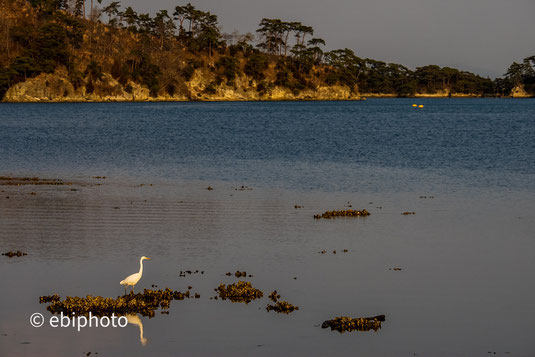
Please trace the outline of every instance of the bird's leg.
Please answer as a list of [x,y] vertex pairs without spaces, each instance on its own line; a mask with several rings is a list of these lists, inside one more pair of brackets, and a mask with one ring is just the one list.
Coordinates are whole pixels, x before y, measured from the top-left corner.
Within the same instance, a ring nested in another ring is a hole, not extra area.
[[126,287],[125,285],[124,292],[124,296],[126,296]]

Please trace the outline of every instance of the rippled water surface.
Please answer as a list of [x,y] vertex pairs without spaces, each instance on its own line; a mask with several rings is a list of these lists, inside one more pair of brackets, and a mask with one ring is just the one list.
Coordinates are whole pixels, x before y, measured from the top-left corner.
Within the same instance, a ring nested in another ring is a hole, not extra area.
[[[32,176],[69,181],[72,185],[0,185],[0,251],[21,250],[29,254],[19,258],[0,257],[0,356],[74,356],[89,352],[104,356],[247,356],[251,355],[474,356],[533,356],[535,352],[535,285],[535,101],[482,99],[391,99],[353,102],[54,104],[0,104],[0,176]],[[39,300],[41,294],[118,296],[124,292],[118,281],[138,270],[139,256],[149,256],[138,290],[156,285],[185,291],[189,285],[201,298],[172,302],[169,315],[157,313],[154,318],[140,317],[124,328],[32,328],[28,317],[35,312],[51,317]],[[264,291],[265,297],[246,305],[211,299],[218,284],[237,281],[224,273],[246,270],[253,285]],[[322,321],[339,316],[371,316],[385,313],[386,319],[379,331],[340,333],[320,328]],[[268,293],[275,290],[300,310],[287,316],[265,311]],[[330,209],[351,208],[370,210],[370,217],[316,220],[312,216]],[[205,272],[180,277],[181,269]],[[412,108],[416,102],[425,108]]]

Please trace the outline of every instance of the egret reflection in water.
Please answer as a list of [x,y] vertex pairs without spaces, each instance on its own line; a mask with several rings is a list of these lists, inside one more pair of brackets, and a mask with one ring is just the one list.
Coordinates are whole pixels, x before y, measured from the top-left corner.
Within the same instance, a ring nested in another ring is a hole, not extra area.
[[143,328],[143,324],[141,320],[137,314],[127,314],[126,317],[128,321],[129,324],[137,325],[139,327],[140,337],[140,342],[142,346],[146,345],[148,341],[148,339],[144,338]]

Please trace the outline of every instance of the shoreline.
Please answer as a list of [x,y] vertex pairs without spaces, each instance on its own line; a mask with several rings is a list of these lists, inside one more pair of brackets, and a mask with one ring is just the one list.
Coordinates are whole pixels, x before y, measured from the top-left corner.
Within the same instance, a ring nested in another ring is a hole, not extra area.
[[[358,101],[370,98],[501,98],[504,96],[487,96],[481,93],[452,93],[448,90],[439,90],[433,93],[418,92],[410,96],[400,96],[395,93],[378,93],[360,92],[359,89],[337,84],[331,85],[318,85],[313,88],[308,88],[298,91],[294,91],[284,86],[274,86],[265,91],[258,91],[259,84],[245,76],[237,77],[233,86],[223,84],[213,87],[213,80],[198,71],[195,72],[191,80],[184,82],[181,90],[174,93],[158,93],[152,96],[149,89],[143,85],[130,81],[127,87],[123,87],[118,81],[109,74],[105,74],[97,89],[91,92],[82,87],[75,88],[69,80],[66,68],[58,68],[52,73],[39,75],[16,84],[9,88],[0,102],[11,103],[59,103],[66,102],[70,103],[107,102],[245,102],[296,101]],[[535,97],[524,91],[516,90],[508,98],[531,98]]]
[[0,104],[6,104],[43,103],[41,104],[50,103],[196,103],[194,102],[203,103],[242,102],[329,102],[333,101],[338,102],[344,102],[365,101],[368,99],[533,99],[535,96],[525,97],[513,97],[509,96],[505,97],[498,96],[492,97],[487,96],[455,95],[449,96],[425,94],[426,95],[418,95],[414,96],[400,97],[393,95],[366,95],[359,97],[344,99],[316,99],[312,98],[302,99],[244,99],[238,98],[216,99],[198,99],[192,100],[172,98],[167,99],[165,98],[143,99],[138,100],[126,99],[109,99],[95,100],[91,99],[83,100],[53,100],[36,98],[35,100],[8,100],[0,101]]

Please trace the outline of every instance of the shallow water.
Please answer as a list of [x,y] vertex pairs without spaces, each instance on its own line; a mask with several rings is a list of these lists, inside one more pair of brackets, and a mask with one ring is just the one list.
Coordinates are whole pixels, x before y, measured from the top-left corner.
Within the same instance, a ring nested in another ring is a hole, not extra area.
[[[21,258],[0,257],[3,292],[0,296],[0,355],[34,356],[79,355],[92,351],[102,356],[129,355],[187,356],[276,355],[455,356],[501,355],[530,356],[534,354],[535,317],[533,275],[535,268],[535,101],[525,100],[416,100],[426,105],[422,110],[410,107],[415,100],[392,99],[361,102],[243,103],[197,103],[0,105],[0,175],[24,175],[72,180],[73,186],[0,186],[0,251],[23,250],[29,255]],[[50,294],[116,296],[124,292],[118,282],[137,270],[140,255],[150,256],[136,291],[156,285],[184,291],[189,284],[202,298],[171,302],[170,314],[141,319],[146,344],[141,342],[138,326],[130,324],[125,328],[86,328],[79,332],[72,328],[30,327],[29,316],[36,311],[50,316],[37,297]],[[246,280],[264,291],[264,298],[246,305],[211,299],[218,284],[237,281],[224,273],[239,270],[255,276]],[[356,332],[341,334],[320,328],[322,321],[339,316],[371,316],[385,313],[386,320],[378,332]],[[287,316],[265,311],[267,296],[273,289],[301,309]],[[315,220],[311,217],[328,209],[347,209],[350,204],[356,209],[366,208],[372,214],[365,218]],[[206,273],[179,277],[179,270],[198,270]],[[402,216],[403,211],[415,211],[416,215]],[[253,190],[235,190],[245,184]]]

